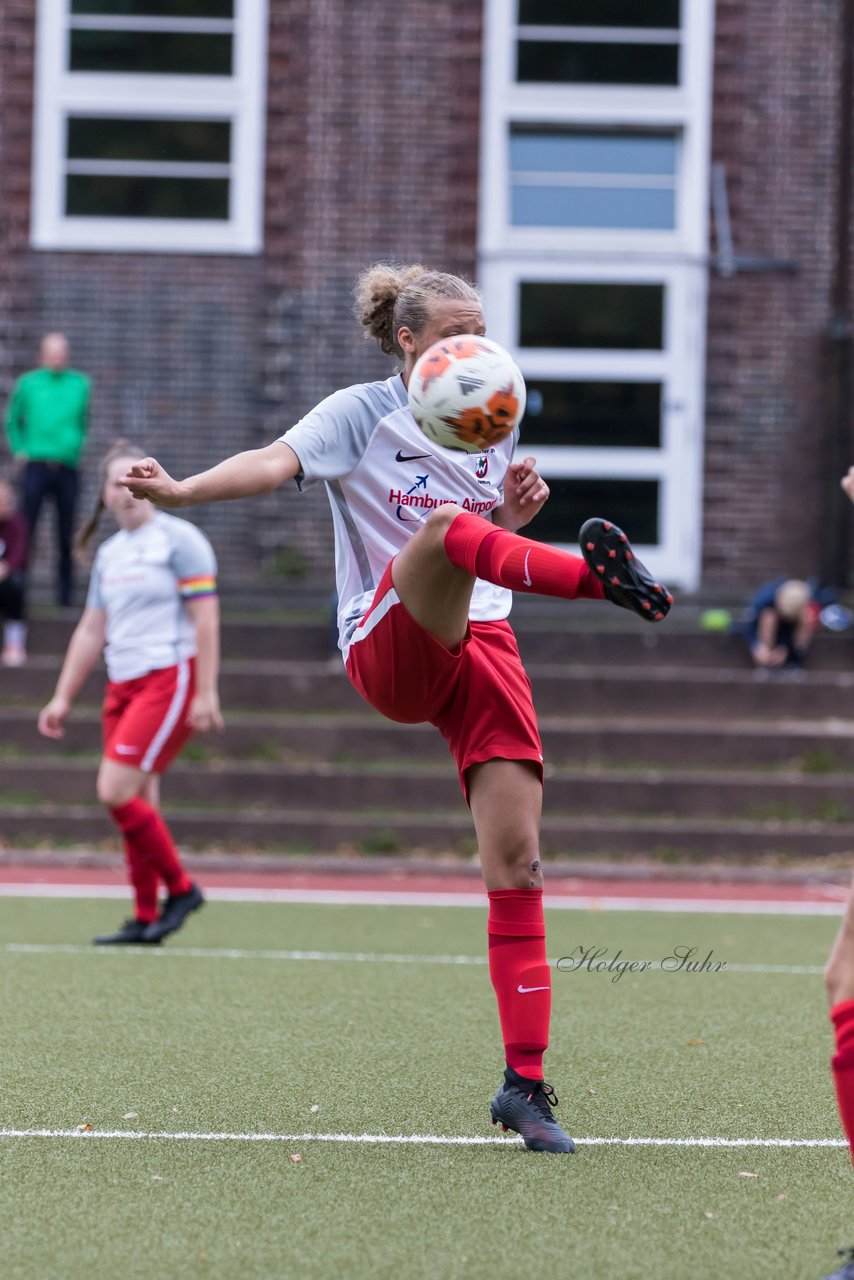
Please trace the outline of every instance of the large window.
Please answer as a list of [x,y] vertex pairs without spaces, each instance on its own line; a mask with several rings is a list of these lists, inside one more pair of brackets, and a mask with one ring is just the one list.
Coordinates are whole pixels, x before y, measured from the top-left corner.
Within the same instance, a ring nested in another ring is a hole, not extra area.
[[261,220],[266,0],[39,0],[38,59],[33,217],[33,240],[36,247],[207,252],[258,252],[261,244]]
[[524,449],[535,455],[552,491],[548,505],[530,528],[531,536],[572,546],[584,517],[597,514],[624,523],[653,572],[676,585],[695,587],[699,576],[705,306],[713,0],[490,0],[486,13],[480,261],[489,333],[512,350],[526,379],[529,400],[522,430]]

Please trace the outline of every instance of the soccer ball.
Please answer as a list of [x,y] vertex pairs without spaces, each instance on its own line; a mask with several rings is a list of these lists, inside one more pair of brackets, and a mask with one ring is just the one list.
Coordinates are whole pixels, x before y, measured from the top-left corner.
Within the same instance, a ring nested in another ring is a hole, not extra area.
[[413,368],[408,385],[410,409],[421,431],[437,445],[476,453],[503,440],[518,426],[524,412],[526,392],[522,374],[510,355],[496,343],[478,335],[458,335],[439,341],[422,354]]

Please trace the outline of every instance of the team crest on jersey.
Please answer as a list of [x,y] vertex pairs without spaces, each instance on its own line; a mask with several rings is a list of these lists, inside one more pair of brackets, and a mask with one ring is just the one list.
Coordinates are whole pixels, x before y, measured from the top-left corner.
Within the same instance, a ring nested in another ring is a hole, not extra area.
[[478,458],[475,470],[475,474],[478,479],[482,479],[487,475],[488,469],[488,458],[485,454]]

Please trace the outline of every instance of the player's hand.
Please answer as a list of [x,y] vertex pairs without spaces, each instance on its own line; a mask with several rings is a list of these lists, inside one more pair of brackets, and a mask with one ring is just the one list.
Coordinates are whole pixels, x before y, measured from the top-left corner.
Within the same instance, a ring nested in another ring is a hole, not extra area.
[[504,477],[504,492],[503,515],[505,519],[504,527],[516,529],[528,523],[541,509],[549,497],[549,488],[536,469],[536,458],[529,456],[519,462],[511,463]]
[[54,739],[58,739],[64,736],[64,723],[71,709],[70,704],[65,698],[55,697],[40,711],[38,719],[38,729],[43,736]]
[[841,487],[852,502],[854,502],[854,465],[848,471],[841,481]]
[[191,701],[187,718],[188,725],[196,732],[207,733],[214,729],[219,732],[223,731],[224,725],[217,693],[213,692],[206,694],[197,693]]
[[148,500],[158,507],[173,508],[184,505],[183,489],[180,483],[172,478],[154,458],[148,457],[133,464],[125,474],[120,477],[120,482],[126,486],[135,498]]

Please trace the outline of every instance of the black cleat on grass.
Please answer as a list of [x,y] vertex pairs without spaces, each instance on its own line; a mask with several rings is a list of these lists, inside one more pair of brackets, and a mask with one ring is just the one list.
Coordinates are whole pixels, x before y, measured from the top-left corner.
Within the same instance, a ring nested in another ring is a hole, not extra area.
[[144,941],[148,943],[158,942],[165,937],[181,928],[188,915],[202,906],[205,900],[198,885],[192,884],[189,890],[182,894],[167,897],[158,920],[146,927]]
[[838,1250],[839,1256],[847,1259],[842,1266],[831,1275],[823,1278],[823,1280],[854,1280],[854,1248],[850,1247]]
[[94,945],[147,945],[160,940],[150,939],[145,936],[151,923],[132,918],[124,922],[114,934],[96,936],[93,940]]
[[573,1153],[576,1145],[552,1116],[552,1109],[558,1105],[558,1099],[552,1087],[541,1081],[532,1081],[521,1076],[508,1067],[505,1071],[505,1081],[492,1101],[490,1107],[492,1124],[501,1124],[505,1131],[512,1130],[520,1134],[528,1150],[556,1153]]
[[606,598],[618,606],[632,610],[647,621],[658,622],[665,618],[673,602],[673,598],[666,588],[657,583],[643,564],[635,557],[626,534],[614,523],[598,518],[591,518],[583,524],[578,535],[583,557],[588,566],[602,583]]

